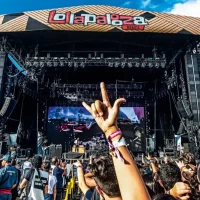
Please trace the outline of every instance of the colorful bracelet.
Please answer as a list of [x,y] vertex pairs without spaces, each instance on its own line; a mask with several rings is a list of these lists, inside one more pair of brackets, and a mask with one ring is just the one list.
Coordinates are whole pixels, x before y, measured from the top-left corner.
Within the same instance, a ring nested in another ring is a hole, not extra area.
[[111,140],[120,135],[122,135],[122,133],[120,129],[119,129],[116,131],[110,135],[109,134],[108,140]]

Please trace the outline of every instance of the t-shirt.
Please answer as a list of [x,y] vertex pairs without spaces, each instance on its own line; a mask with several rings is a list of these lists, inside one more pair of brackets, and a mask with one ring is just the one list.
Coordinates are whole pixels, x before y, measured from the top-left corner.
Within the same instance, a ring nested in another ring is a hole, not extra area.
[[[28,181],[26,189],[26,193],[29,194],[32,182],[33,177],[34,175],[35,169],[33,168],[31,168],[27,173],[25,177],[24,178]],[[39,170],[42,183],[43,183],[43,186],[48,185],[48,173],[44,171]]]
[[58,167],[55,167],[53,170],[53,174],[57,179],[57,186],[56,184],[57,188],[58,189],[62,189],[63,183],[63,179],[62,175],[64,172],[64,170]]
[[86,192],[85,196],[86,200],[91,200],[92,198],[93,193],[90,189]]
[[18,171],[13,166],[9,165],[5,166],[4,168],[0,169],[0,189],[10,189],[12,188],[14,184],[18,184]]
[[57,180],[55,176],[51,174],[49,175],[48,188],[48,194],[53,194],[53,189],[55,185],[57,182]]

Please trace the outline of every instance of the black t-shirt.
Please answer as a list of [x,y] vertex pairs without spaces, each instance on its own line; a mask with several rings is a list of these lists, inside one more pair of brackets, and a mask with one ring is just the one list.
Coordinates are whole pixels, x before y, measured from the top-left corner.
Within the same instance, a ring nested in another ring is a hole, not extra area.
[[96,187],[95,187],[93,192],[91,200],[100,200],[100,195],[97,190]]

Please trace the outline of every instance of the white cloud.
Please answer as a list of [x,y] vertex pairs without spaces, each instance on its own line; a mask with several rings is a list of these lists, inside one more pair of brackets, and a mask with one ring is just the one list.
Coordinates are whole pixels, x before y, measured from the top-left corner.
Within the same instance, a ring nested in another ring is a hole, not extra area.
[[141,3],[141,8],[146,8],[151,2],[151,0],[143,0]]
[[126,1],[120,6],[129,6],[132,2],[133,1]]
[[186,2],[182,3],[180,3],[174,4],[173,8],[169,11],[169,13],[183,15],[196,17],[200,17],[200,0],[187,0]]

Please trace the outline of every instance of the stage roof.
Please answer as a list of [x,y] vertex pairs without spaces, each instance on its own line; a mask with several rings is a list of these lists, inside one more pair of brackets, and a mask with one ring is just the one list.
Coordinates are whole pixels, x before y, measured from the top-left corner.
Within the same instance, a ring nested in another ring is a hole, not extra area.
[[4,15],[0,15],[0,32],[23,32],[27,31],[50,30],[73,31],[105,32],[138,32],[161,33],[184,34],[196,35],[200,35],[200,18],[191,17],[168,14],[164,13],[136,10],[129,9],[102,5],[103,6],[82,6],[63,8],[52,10],[45,10],[12,14]]

